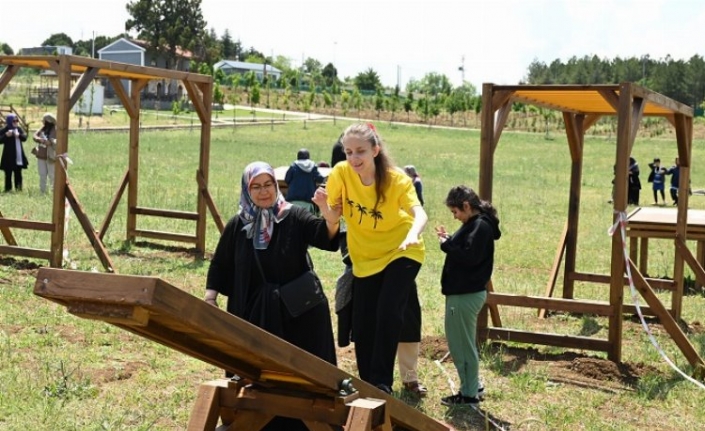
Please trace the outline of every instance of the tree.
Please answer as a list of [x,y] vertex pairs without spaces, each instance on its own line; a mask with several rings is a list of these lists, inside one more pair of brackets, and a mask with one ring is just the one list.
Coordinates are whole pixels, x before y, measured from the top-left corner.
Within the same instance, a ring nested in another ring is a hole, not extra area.
[[239,58],[242,48],[240,41],[235,42],[233,41],[228,29],[226,29],[223,34],[220,40],[222,58],[227,59],[233,60]]
[[305,60],[303,64],[304,72],[308,74],[313,74],[320,73],[322,69],[322,65],[321,62],[315,59],[309,57]]
[[324,79],[325,85],[328,87],[332,87],[336,85],[338,80],[337,74],[337,70],[332,63],[328,63],[323,69],[321,73]]
[[202,42],[206,25],[201,9],[201,0],[136,0],[127,3],[126,8],[131,17],[125,24],[126,31],[138,31],[138,38],[146,41],[149,45],[148,49],[165,56],[168,70],[176,68],[179,58],[177,54],[177,49],[192,50]]
[[354,79],[354,83],[358,90],[374,91],[381,86],[381,82],[379,76],[376,71],[370,68],[366,71],[358,74]]
[[73,47],[74,43],[70,37],[64,33],[56,33],[58,34],[53,34],[40,45],[43,46],[64,46]]
[[12,49],[7,43],[1,42],[0,45],[0,53],[4,55],[14,55],[14,51]]

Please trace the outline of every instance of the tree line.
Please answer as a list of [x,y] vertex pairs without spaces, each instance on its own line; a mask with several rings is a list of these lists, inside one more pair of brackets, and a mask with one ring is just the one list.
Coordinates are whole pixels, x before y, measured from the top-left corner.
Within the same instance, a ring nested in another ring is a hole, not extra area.
[[[192,52],[191,69],[196,72],[212,74],[218,86],[243,87],[255,91],[276,89],[285,92],[308,91],[327,94],[331,97],[340,96],[340,100],[352,98],[356,91],[362,96],[380,100],[373,103],[382,110],[386,104],[390,109],[410,104],[426,118],[435,117],[442,111],[453,117],[453,113],[472,110],[479,113],[481,101],[476,88],[467,81],[454,88],[447,76],[431,72],[418,80],[412,79],[406,85],[404,98],[400,96],[401,89],[384,87],[376,71],[370,67],[353,77],[340,78],[335,65],[329,63],[324,66],[319,60],[309,57],[298,67],[293,67],[289,58],[282,56],[267,56],[253,47],[245,49],[240,41],[233,40],[228,28],[219,36],[214,29],[207,30],[207,24],[201,12],[201,0],[134,0],[125,4],[130,17],[125,24],[125,33],[113,36],[100,35],[92,39],[74,41],[64,33],[53,34],[43,42],[42,46],[72,46],[75,55],[96,56],[98,51],[121,37],[131,38],[130,32],[147,44],[147,49],[166,58],[169,66],[174,67],[178,56],[177,47]],[[557,59],[547,64],[536,59],[528,66],[526,78],[520,83],[537,84],[614,84],[627,81],[634,82],[695,108],[700,108],[705,100],[705,60],[697,54],[686,61],[671,58],[653,59],[646,55],[641,57],[605,59],[595,56],[573,57],[565,62]],[[254,83],[251,76],[228,77],[214,72],[213,65],[223,59],[236,60],[276,67],[282,75],[276,80],[266,77],[262,82]],[[0,40],[0,51],[6,54],[13,54],[12,48]],[[223,94],[220,88],[216,88],[216,97]]]

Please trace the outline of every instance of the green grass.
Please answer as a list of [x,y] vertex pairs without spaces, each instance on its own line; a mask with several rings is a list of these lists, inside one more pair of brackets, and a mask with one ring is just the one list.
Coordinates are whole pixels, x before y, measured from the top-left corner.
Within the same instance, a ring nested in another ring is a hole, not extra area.
[[[37,263],[16,259],[3,259],[0,276],[0,430],[152,430],[185,429],[199,384],[221,376],[220,370],[109,325],[72,316],[64,308],[32,295]],[[562,359],[563,349],[536,346],[540,358],[521,358],[514,353],[533,346],[483,347],[482,374],[489,393],[482,408],[514,429],[689,429],[705,420],[705,392],[675,377],[654,350],[639,325],[625,323],[623,361],[651,369],[633,386],[565,381],[556,377],[556,366]],[[556,132],[551,136],[504,132],[495,154],[493,202],[498,209],[503,237],[497,243],[493,284],[499,292],[543,295],[567,212],[570,160],[566,139]],[[460,183],[478,188],[479,131],[447,130],[377,124],[397,165],[414,164],[422,176],[429,222],[425,236],[428,257],[417,279],[424,313],[424,339],[443,340],[443,299],[438,280],[443,258],[432,233],[441,223],[453,232],[459,226],[442,202],[449,188]],[[224,219],[237,212],[240,177],[245,164],[262,159],[276,167],[292,163],[299,148],[307,147],[315,160],[330,161],[331,146],[347,123],[339,120],[336,125],[327,122],[219,129],[212,130],[209,190]],[[196,211],[196,173],[200,138],[197,130],[147,131],[141,133],[138,202],[142,207]],[[128,133],[124,132],[92,133],[71,133],[69,179],[94,228],[99,227],[128,164]],[[587,137],[585,144],[577,269],[582,272],[609,273],[611,240],[606,232],[612,222],[612,206],[606,203],[610,197],[615,140]],[[209,261],[196,260],[185,245],[158,241],[125,243],[126,210],[124,196],[104,241],[119,273],[158,276],[201,298]],[[433,417],[451,422],[459,429],[484,429],[482,418],[463,409],[446,410],[438,400],[449,392],[445,376],[433,362],[445,353],[429,350],[421,358],[419,373],[430,390],[429,398],[416,407]],[[606,338],[607,320],[592,316],[556,315],[543,321],[536,320],[536,311],[502,307],[504,326]],[[0,211],[7,217],[50,222],[52,200],[39,194],[35,164],[25,171],[25,192],[0,195]],[[71,266],[86,271],[103,269],[74,215],[70,216],[67,240]],[[653,156],[669,162],[676,156],[675,141],[639,139],[633,153],[645,172]],[[691,341],[703,355],[705,344],[700,323],[705,309],[705,297],[697,294],[684,297],[683,320],[692,325]],[[650,241],[650,275],[672,277],[673,249],[669,240]],[[315,262],[330,298],[342,266],[338,254],[313,250]],[[194,234],[196,223],[141,216],[137,228]],[[48,249],[49,234],[12,230],[21,246]],[[576,283],[576,298],[607,300],[609,288],[605,285]],[[688,363],[659,325],[651,326],[669,356],[687,371]],[[705,186],[705,172],[699,163],[704,142],[697,140],[694,147],[693,188]],[[212,252],[218,239],[217,228],[208,218],[207,252]],[[651,191],[643,173],[642,204],[651,204]],[[705,198],[692,195],[690,208],[705,209]],[[452,363],[443,363],[444,368],[458,384]],[[604,354],[585,351],[576,353],[604,359]],[[341,367],[351,369],[351,362],[341,361]],[[658,293],[667,304],[669,295]]]

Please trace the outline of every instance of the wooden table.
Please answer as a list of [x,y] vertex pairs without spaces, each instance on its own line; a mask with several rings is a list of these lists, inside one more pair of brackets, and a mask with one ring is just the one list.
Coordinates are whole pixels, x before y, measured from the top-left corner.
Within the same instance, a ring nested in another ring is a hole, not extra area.
[[[635,263],[638,252],[639,260],[639,269],[643,274],[647,274],[648,264],[648,244],[649,238],[656,238],[671,239],[675,238],[676,230],[677,209],[660,207],[638,207],[627,216],[627,235],[630,239],[630,257]],[[687,215],[686,240],[697,240],[697,259],[702,265],[705,260],[705,210],[688,209]],[[641,247],[638,246],[641,239]]]

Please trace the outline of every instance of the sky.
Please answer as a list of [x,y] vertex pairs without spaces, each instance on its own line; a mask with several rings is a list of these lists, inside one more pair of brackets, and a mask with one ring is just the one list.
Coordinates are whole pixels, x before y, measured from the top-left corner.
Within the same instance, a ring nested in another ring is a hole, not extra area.
[[[467,80],[480,90],[482,83],[516,84],[526,77],[528,66],[535,60],[548,64],[557,59],[565,62],[570,58],[596,55],[607,59],[649,56],[653,59],[673,58],[687,60],[694,55],[705,56],[705,46],[702,35],[705,22],[705,1],[700,0],[311,0],[202,0],[201,7],[208,30],[213,29],[220,38],[227,29],[234,40],[239,40],[245,49],[252,47],[266,55],[288,57],[293,66],[299,66],[304,59],[311,57],[325,65],[331,62],[337,67],[339,78],[352,77],[371,68],[379,75],[383,85],[404,87],[410,79],[419,80],[431,72],[447,76],[455,87]],[[93,35],[115,36],[125,31],[124,24],[128,17],[125,0],[21,0],[21,19],[4,19],[0,29],[0,41],[9,44],[17,54],[20,48],[38,46],[52,34],[64,32],[74,40],[90,39]]]

